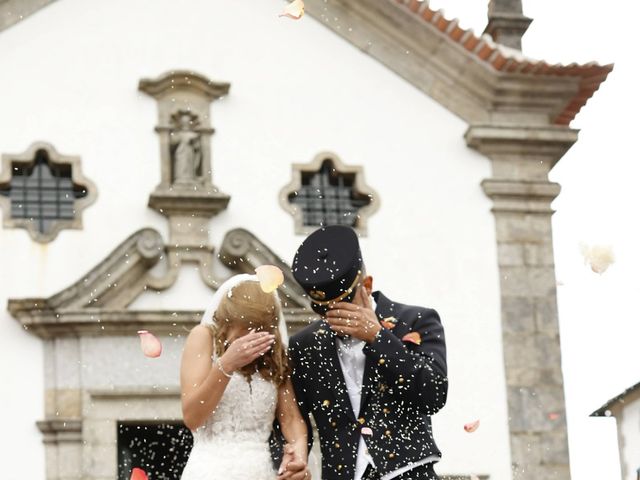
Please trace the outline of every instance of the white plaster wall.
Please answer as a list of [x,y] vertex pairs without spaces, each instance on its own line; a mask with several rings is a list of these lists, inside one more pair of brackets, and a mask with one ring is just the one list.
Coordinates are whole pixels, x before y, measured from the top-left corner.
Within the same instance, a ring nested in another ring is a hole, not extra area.
[[624,480],[637,480],[638,471],[640,468],[640,395],[631,395],[629,399],[630,401],[625,403],[621,414],[618,418],[619,443],[621,462],[624,469]]
[[[478,183],[490,175],[490,162],[464,147],[465,124],[381,65],[330,32],[309,16],[298,22],[276,17],[284,4],[278,0],[227,1],[219,0],[114,0],[108,1],[60,0],[0,35],[0,91],[5,99],[0,117],[0,153],[22,152],[35,140],[49,141],[62,153],[82,156],[84,173],[98,185],[98,201],[84,212],[84,230],[62,232],[53,243],[43,246],[33,243],[24,230],[0,230],[0,303],[5,306],[7,298],[49,296],[76,280],[136,229],[150,225],[166,235],[166,219],[146,207],[148,196],[160,179],[155,100],[137,91],[138,80],[178,68],[192,69],[213,79],[232,82],[230,95],[212,105],[214,183],[233,197],[228,209],[211,222],[212,244],[219,246],[226,230],[246,227],[289,262],[302,238],[293,234],[293,219],[279,207],[277,192],[291,179],[291,164],[310,161],[318,151],[333,150],[348,164],[365,165],[365,180],[381,195],[382,207],[369,221],[369,236],[362,239],[362,247],[377,287],[397,301],[435,307],[441,314],[447,335],[450,384],[449,404],[435,419],[436,440],[445,454],[438,472],[490,474],[492,479],[510,479],[506,401],[500,334],[499,298],[493,217]],[[2,465],[6,478],[44,478],[43,452],[34,422],[42,417],[43,369],[40,341],[21,330],[7,313],[0,313],[0,362],[8,390],[0,414],[4,426],[20,438],[20,449]],[[203,308],[211,295],[188,266],[176,286],[161,295],[149,293],[134,303],[136,308]],[[480,417],[481,427],[474,435],[463,432],[462,424]],[[101,348],[84,341],[82,349]]]

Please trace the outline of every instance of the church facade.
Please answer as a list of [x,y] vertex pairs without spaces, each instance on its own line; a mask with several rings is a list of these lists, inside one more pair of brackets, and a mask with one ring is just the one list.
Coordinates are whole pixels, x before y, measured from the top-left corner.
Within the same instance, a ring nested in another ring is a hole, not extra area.
[[[143,465],[158,478],[177,478],[191,439],[180,423],[179,367],[182,344],[222,280],[264,264],[278,264],[286,273],[280,293],[291,332],[316,319],[288,267],[304,235],[327,223],[354,226],[375,288],[398,301],[436,308],[441,315],[447,339],[450,391],[446,407],[434,417],[434,436],[444,455],[436,470],[445,478],[522,479],[570,479],[551,228],[551,203],[561,188],[548,180],[548,172],[579,137],[569,123],[606,78],[612,66],[551,65],[526,58],[517,50],[528,23],[519,1],[491,1],[486,36],[476,36],[422,1],[370,0],[306,0],[307,14],[299,21],[278,17],[283,2],[171,1],[118,0],[107,2],[6,0],[0,3],[0,54],[4,61],[0,85],[5,98],[0,138],[0,247],[1,357],[9,393],[0,412],[9,432],[7,477],[55,480],[128,478],[131,467]],[[163,355],[153,360],[140,354],[138,330],[150,330],[163,341]],[[462,425],[478,418],[481,428],[468,434]]]

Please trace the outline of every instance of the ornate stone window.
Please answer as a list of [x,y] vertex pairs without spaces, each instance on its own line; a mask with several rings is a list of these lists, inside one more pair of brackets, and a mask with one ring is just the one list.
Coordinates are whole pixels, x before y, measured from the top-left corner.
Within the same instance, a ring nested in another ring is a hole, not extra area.
[[353,227],[361,234],[366,234],[366,220],[379,206],[379,198],[375,191],[364,183],[362,166],[345,166],[337,155],[326,152],[317,155],[310,164],[293,164],[293,178],[290,184],[283,188],[280,195],[281,205],[294,216],[296,234],[307,234],[321,226],[332,225],[344,225]]
[[46,242],[53,240],[63,228],[82,229],[81,211],[96,200],[96,190],[94,184],[80,174],[80,157],[60,155],[51,145],[44,143],[34,143],[24,154],[3,154],[0,175],[0,206],[3,210],[3,227],[18,228],[26,228],[35,241]]
[[129,480],[134,467],[142,468],[150,478],[171,480],[180,478],[193,444],[193,437],[187,428],[180,424],[172,423],[129,422],[118,423],[118,480]]

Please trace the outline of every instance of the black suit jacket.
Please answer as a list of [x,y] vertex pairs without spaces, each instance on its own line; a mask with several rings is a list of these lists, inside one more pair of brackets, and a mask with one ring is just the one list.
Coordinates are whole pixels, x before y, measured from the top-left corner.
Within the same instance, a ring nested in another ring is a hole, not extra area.
[[[326,480],[353,479],[358,445],[362,429],[368,427],[374,435],[362,435],[380,473],[387,473],[440,452],[434,442],[430,416],[443,407],[446,401],[448,387],[444,331],[436,310],[421,307],[404,305],[390,300],[380,292],[373,292],[377,304],[376,313],[379,319],[394,317],[397,322],[392,329],[383,328],[374,342],[363,347],[366,358],[359,416],[354,416],[337,353],[334,333],[325,320],[315,322],[293,336],[289,343],[289,355],[293,370],[292,381],[301,412],[307,423],[311,443],[309,414],[313,415],[318,429],[322,454],[322,478]],[[419,332],[422,338],[420,346],[400,339],[409,332]]]

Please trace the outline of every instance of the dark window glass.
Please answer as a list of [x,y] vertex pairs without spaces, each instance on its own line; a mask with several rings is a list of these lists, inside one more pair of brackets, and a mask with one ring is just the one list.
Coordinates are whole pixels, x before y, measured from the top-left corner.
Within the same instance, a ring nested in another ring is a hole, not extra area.
[[179,480],[186,463],[193,444],[192,434],[185,426],[179,423],[164,423],[120,422],[118,426],[118,480],[129,480],[134,466],[143,469],[152,480]]
[[303,225],[308,226],[344,225],[353,227],[357,226],[358,210],[372,202],[368,196],[359,193],[354,189],[355,174],[345,174],[337,171],[330,160],[325,160],[318,172],[302,172],[302,186],[298,191],[290,194],[288,198],[291,203],[296,205],[301,209],[303,216]]
[[50,162],[48,154],[45,150],[38,150],[33,163],[13,163],[12,179],[9,184],[0,185],[0,194],[7,196],[11,199],[11,218],[30,219],[36,222],[38,230],[42,233],[47,233],[57,220],[71,220],[75,217],[74,201],[87,195],[86,190],[72,182],[71,169],[70,165],[57,165]]

